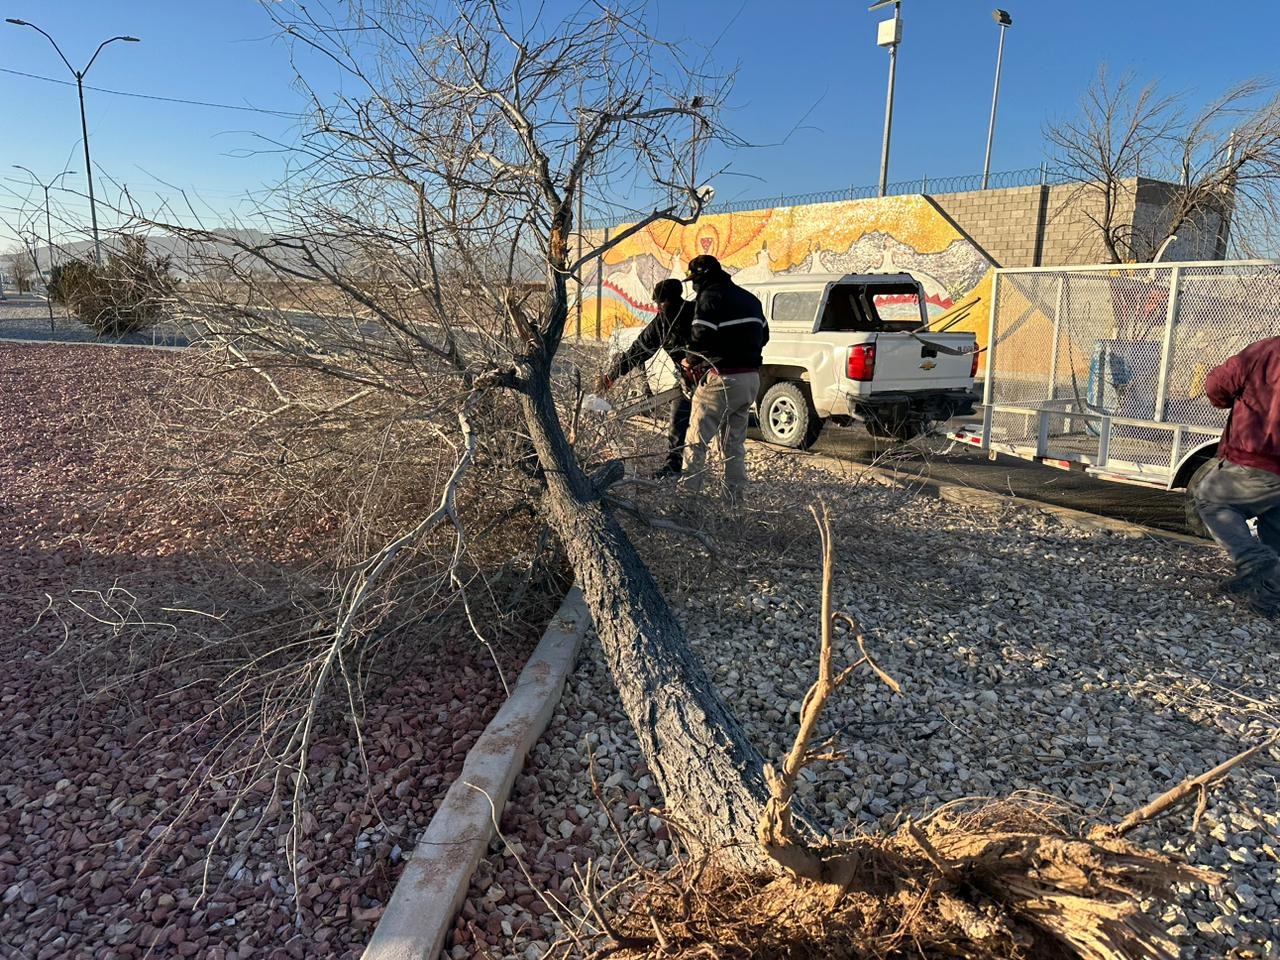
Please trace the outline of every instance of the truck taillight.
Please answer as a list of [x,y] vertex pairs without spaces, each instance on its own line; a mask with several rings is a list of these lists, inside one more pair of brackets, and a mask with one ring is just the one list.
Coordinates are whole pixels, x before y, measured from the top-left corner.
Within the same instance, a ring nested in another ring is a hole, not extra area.
[[853,345],[850,349],[847,364],[847,377],[852,380],[865,382],[874,379],[876,350],[875,343]]
[[971,362],[971,367],[969,376],[971,380],[976,377],[979,369],[979,353],[977,347],[975,346]]

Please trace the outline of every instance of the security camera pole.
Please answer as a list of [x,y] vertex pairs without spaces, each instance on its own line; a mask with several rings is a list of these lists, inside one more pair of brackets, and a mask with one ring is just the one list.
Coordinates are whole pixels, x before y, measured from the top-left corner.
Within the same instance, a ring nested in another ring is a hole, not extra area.
[[869,12],[873,12],[892,3],[894,8],[894,15],[892,19],[878,23],[877,44],[889,48],[889,70],[879,183],[879,196],[886,196],[889,152],[896,72],[896,63],[897,49],[902,37],[902,22],[900,16],[900,0],[880,0],[868,8]]
[[30,27],[47,38],[68,69],[75,78],[78,91],[84,150],[94,245],[95,258],[100,264],[102,259],[94,193],[83,89],[83,79],[98,55],[106,45],[117,40],[128,42],[140,42],[138,38],[126,35],[116,36],[103,41],[82,70],[75,69],[49,34],[32,23],[17,18],[7,18],[7,22],[14,25]]
[[992,13],[993,18],[999,26],[999,38],[995,77],[984,163],[982,181],[982,189],[988,189],[989,174],[1001,74],[1002,58],[1006,30],[1013,22],[1009,13],[1001,9],[995,9]]

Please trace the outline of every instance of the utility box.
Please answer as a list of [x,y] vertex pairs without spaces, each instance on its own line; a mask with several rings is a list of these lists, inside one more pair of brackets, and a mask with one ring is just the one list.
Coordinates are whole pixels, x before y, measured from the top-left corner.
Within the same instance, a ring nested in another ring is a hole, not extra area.
[[902,21],[900,17],[895,17],[878,23],[878,31],[877,44],[881,46],[892,46],[898,44],[902,38]]

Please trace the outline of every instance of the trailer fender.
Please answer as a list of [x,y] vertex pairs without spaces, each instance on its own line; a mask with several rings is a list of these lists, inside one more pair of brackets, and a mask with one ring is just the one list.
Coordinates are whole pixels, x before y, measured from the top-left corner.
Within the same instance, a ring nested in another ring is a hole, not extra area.
[[1216,456],[1220,440],[1211,440],[1191,450],[1180,462],[1170,485],[1168,489],[1186,489],[1195,471],[1206,461]]

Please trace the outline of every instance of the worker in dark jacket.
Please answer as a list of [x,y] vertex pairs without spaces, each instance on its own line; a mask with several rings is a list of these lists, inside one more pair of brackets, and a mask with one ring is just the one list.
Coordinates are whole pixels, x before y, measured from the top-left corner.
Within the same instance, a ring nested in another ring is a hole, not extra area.
[[[1209,373],[1205,383],[1205,394],[1214,405],[1232,411],[1218,447],[1218,460],[1193,491],[1198,511],[1209,531],[1235,562],[1236,574],[1221,584],[1224,592],[1242,598],[1251,609],[1268,616],[1280,616],[1280,336],[1256,342]],[[1252,534],[1247,522],[1257,520],[1257,537]]]
[[739,496],[747,480],[745,442],[750,410],[757,397],[763,346],[768,342],[768,330],[760,299],[734,283],[715,257],[702,254],[689,261],[688,276],[696,292],[691,341],[685,364],[698,383],[693,399],[691,419],[685,446],[683,485],[693,492],[701,491],[706,475],[706,453],[713,437],[721,436],[725,482],[731,495]]
[[[694,304],[683,299],[683,285],[677,278],[660,281],[653,289],[653,298],[658,307],[657,313],[626,351],[614,359],[609,367],[597,380],[597,391],[604,392],[611,388],[615,381],[635,368],[643,365],[660,349],[664,349],[675,363],[678,375],[684,376],[682,365],[690,339]],[[683,450],[690,418],[691,400],[684,392],[671,405],[667,438],[667,462],[656,474],[657,478],[679,477],[682,468]]]

